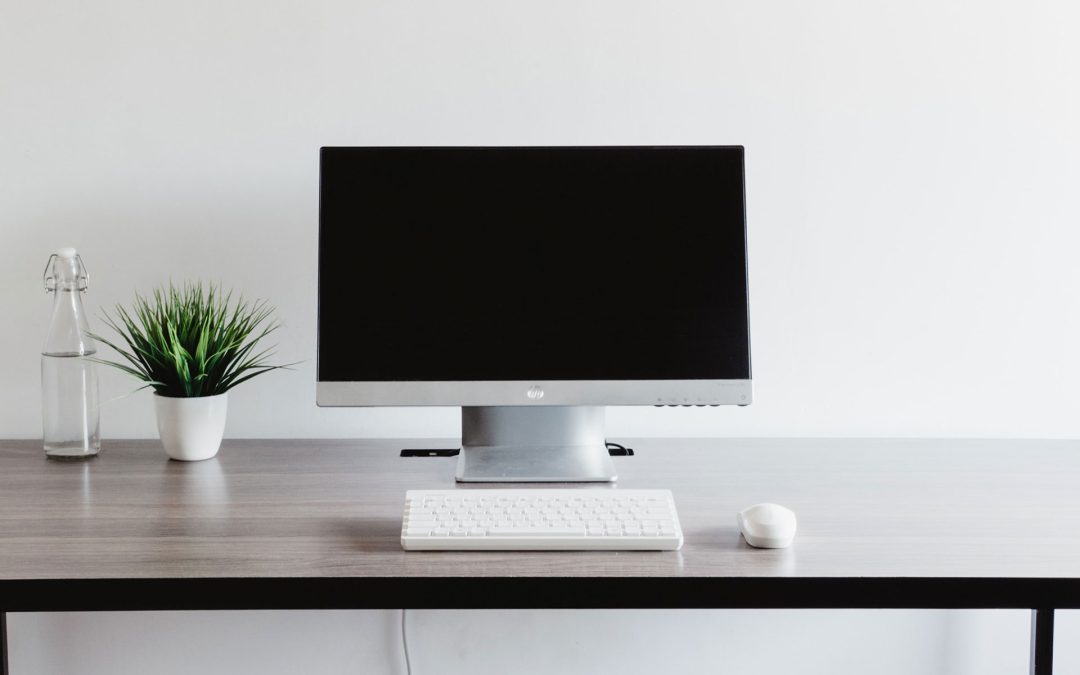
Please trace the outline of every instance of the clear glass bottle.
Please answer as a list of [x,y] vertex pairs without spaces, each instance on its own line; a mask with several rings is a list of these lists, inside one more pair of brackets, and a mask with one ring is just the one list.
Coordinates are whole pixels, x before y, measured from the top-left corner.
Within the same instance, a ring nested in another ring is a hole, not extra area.
[[96,346],[90,335],[81,296],[88,286],[88,274],[75,248],[62,248],[50,257],[44,273],[45,289],[54,295],[52,318],[42,353],[43,441],[47,458],[77,460],[95,457],[100,451],[99,420],[99,396],[96,364],[85,357],[96,354]]

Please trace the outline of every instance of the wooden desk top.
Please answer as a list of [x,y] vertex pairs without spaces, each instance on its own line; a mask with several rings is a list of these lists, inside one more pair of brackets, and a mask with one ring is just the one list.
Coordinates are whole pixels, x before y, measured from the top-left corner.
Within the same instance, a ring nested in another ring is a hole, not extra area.
[[[402,447],[454,447],[454,441],[226,441],[218,457],[198,464],[168,461],[156,441],[107,441],[101,457],[81,464],[47,461],[38,441],[0,441],[0,591],[20,592],[19,608],[45,583],[84,580],[195,580],[264,579],[437,581],[446,588],[446,577],[497,582],[525,578],[641,580],[646,579],[757,581],[773,579],[1058,579],[1080,600],[1080,441],[872,440],[627,440],[637,455],[614,458],[623,488],[671,488],[686,538],[679,552],[404,552],[399,542],[404,493],[409,488],[452,488],[456,458],[400,458]],[[792,549],[769,551],[747,547],[734,525],[736,510],[764,500],[784,504],[797,512],[799,531]]]

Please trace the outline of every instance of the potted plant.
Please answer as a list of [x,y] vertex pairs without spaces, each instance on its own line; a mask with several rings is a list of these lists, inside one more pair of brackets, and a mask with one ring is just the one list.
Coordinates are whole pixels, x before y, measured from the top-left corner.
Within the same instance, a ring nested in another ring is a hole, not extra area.
[[120,354],[127,363],[98,359],[101,363],[115,367],[135,377],[154,389],[156,417],[160,437],[169,458],[187,461],[202,460],[216,456],[223,437],[227,410],[227,391],[259,374],[288,366],[268,364],[273,349],[256,350],[258,343],[279,326],[270,319],[273,309],[264,301],[232,301],[232,292],[222,293],[219,287],[193,283],[178,287],[170,283],[168,287],[155,289],[150,300],[137,294],[130,311],[118,304],[115,318],[104,312],[103,321],[121,337],[126,348],[97,335],[92,336]]

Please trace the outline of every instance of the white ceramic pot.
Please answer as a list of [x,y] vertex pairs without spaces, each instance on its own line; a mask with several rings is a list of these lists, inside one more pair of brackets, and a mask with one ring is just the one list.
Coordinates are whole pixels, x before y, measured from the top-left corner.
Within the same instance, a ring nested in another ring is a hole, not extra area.
[[162,396],[155,393],[154,398],[159,436],[169,457],[176,460],[189,461],[205,460],[214,457],[218,452],[224,433],[227,409],[227,393],[212,396],[187,398]]

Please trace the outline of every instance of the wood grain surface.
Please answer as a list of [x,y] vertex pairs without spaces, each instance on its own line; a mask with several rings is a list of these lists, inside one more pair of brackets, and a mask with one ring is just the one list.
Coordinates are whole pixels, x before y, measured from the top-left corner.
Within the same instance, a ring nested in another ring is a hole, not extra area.
[[[399,458],[403,447],[452,447],[456,441],[314,440],[227,440],[217,458],[200,463],[169,462],[156,441],[105,441],[101,457],[82,464],[47,461],[38,441],[0,441],[0,579],[155,579],[245,577],[970,577],[1080,577],[1080,441],[885,440],[650,440],[621,440],[636,449],[636,456],[614,458],[623,488],[670,488],[674,493],[686,540],[679,552],[480,552],[404,552],[398,543],[405,490],[453,487],[455,458]],[[740,538],[735,525],[736,510],[764,500],[783,504],[795,510],[800,525],[793,548],[775,551],[750,549]]]

